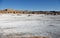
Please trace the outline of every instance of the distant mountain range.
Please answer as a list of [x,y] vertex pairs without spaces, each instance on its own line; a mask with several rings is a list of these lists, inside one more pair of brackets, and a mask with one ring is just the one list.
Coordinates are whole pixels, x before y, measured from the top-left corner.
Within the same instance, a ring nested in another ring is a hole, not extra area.
[[50,15],[48,14],[53,15],[60,15],[60,11],[30,11],[24,10],[26,11],[21,10],[17,10],[9,9],[3,9],[5,10],[0,10],[0,14],[5,14],[9,13],[16,14],[45,14]]

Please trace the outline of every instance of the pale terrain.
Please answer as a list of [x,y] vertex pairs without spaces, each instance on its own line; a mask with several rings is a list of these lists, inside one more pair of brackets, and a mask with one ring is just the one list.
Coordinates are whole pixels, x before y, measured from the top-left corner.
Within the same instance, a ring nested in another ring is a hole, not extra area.
[[14,14],[1,14],[0,17],[0,36],[5,35],[14,34],[12,35],[18,34],[22,36],[51,36],[53,38],[60,38],[60,15],[51,15],[37,14],[29,14],[31,15],[27,14],[18,14],[20,15]]

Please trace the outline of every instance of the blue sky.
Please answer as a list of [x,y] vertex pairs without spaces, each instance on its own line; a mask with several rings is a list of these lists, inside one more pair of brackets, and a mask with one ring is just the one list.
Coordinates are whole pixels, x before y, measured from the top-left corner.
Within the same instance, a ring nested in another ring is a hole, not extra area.
[[7,8],[19,10],[34,10],[47,11],[52,11],[50,10],[55,11],[59,11],[60,9],[60,0],[0,0],[0,9],[6,9]]

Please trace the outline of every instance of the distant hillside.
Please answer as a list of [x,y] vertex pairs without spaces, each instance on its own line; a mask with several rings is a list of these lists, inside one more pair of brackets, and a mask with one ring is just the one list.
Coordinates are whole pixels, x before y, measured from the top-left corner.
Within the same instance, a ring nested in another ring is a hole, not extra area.
[[12,13],[13,14],[45,14],[50,15],[48,14],[53,15],[60,15],[60,11],[25,11],[19,10],[7,9],[3,9],[5,10],[0,10],[0,14]]

